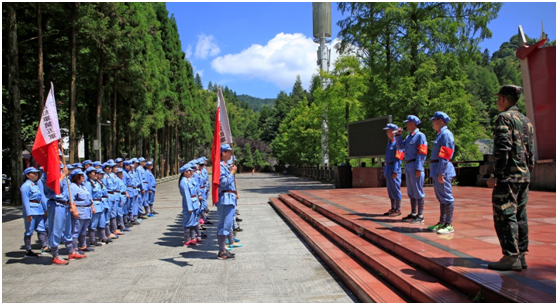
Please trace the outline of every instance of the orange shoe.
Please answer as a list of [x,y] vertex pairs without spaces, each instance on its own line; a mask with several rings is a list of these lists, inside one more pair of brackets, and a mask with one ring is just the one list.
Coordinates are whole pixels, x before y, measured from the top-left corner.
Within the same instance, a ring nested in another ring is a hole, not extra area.
[[54,257],[52,261],[52,264],[63,265],[68,265],[69,263],[69,261],[62,259],[61,259],[57,256],[58,257]]
[[72,253],[70,253],[68,258],[69,260],[78,259],[86,258],[87,257],[86,255],[82,255],[76,252]]
[[126,234],[118,230],[115,230],[113,233],[113,234],[118,235],[123,235]]

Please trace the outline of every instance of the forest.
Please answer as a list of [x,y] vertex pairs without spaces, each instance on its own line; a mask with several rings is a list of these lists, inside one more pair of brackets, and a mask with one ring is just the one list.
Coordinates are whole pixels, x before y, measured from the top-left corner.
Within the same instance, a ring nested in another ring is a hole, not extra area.
[[[280,91],[275,99],[260,99],[246,95],[237,95],[233,89],[209,82],[206,87],[184,53],[174,16],[169,14],[165,3],[129,2],[95,3],[83,2],[37,3],[23,2],[3,4],[2,151],[3,172],[20,180],[22,171],[21,152],[33,144],[46,94],[53,82],[62,133],[70,138],[70,163],[79,162],[77,144],[82,138],[85,143],[85,159],[98,159],[93,144],[101,123],[102,141],[102,160],[123,156],[141,156],[154,160],[156,177],[176,174],[181,162],[203,155],[210,155],[218,89],[222,89],[227,105],[236,154],[242,167],[266,171],[274,164],[320,164],[321,120],[328,121],[328,149],[331,166],[347,162],[347,122],[391,114],[399,126],[408,114],[418,115],[424,123],[420,126],[429,140],[434,138],[434,131],[427,121],[435,111],[445,111],[452,119],[449,126],[456,138],[455,160],[478,160],[482,158],[474,142],[479,139],[490,139],[493,119],[497,112],[493,94],[504,84],[522,84],[519,60],[515,56],[519,37],[503,37],[500,49],[492,54],[478,47],[481,41],[492,36],[488,23],[496,18],[503,3],[339,3],[337,8],[346,16],[339,21],[341,42],[334,47],[340,55],[327,74],[317,71],[309,84],[302,84],[300,77],[293,78],[292,92]],[[530,32],[529,45],[539,40],[539,34]],[[520,100],[520,109],[524,112],[524,101]],[[322,82],[329,84],[324,90]]]

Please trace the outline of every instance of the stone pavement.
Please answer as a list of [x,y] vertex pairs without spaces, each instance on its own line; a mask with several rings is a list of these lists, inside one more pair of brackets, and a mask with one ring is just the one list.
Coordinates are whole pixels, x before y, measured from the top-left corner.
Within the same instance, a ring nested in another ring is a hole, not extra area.
[[[205,233],[209,236],[197,248],[182,247],[181,200],[176,180],[159,184],[154,208],[161,214],[147,220],[113,243],[99,247],[85,259],[72,261],[66,266],[52,266],[50,254],[36,259],[24,258],[23,243],[23,223],[20,210],[12,207],[3,207],[2,242],[2,302],[50,302],[194,302],[198,303],[283,302],[297,303],[302,302],[353,302],[358,301],[295,234],[267,203],[269,197],[292,190],[333,188],[333,185],[299,178],[268,173],[254,174],[237,174],[240,199],[239,208],[243,222],[239,223],[244,230],[236,235],[244,246],[233,250],[236,255],[236,260],[224,261],[216,260],[217,246],[215,225],[209,225]],[[210,220],[217,222],[216,210],[211,206]],[[66,258],[67,252],[61,246],[61,255]]]

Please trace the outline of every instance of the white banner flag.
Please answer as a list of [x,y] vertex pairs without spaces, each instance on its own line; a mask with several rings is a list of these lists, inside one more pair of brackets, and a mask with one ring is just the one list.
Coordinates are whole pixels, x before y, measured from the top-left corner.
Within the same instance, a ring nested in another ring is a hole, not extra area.
[[43,111],[39,127],[45,142],[45,144],[49,144],[54,141],[59,140],[61,137],[55,99],[53,85],[51,81],[51,87],[46,100],[45,107]]
[[230,128],[228,116],[224,98],[221,89],[219,89],[218,94],[218,106],[220,109],[220,124],[221,144],[232,144],[233,140]]

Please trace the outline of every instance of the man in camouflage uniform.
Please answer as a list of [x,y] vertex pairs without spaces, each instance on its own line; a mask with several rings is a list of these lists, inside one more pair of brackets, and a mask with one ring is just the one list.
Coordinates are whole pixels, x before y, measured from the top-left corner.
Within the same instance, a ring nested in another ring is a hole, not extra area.
[[534,166],[533,126],[528,118],[519,112],[516,106],[522,91],[521,87],[511,85],[501,86],[497,94],[498,98],[497,102],[498,108],[501,112],[496,119],[494,134],[494,147],[495,167],[488,181],[488,186],[494,188],[492,197],[494,221],[495,228],[502,248],[503,258],[498,262],[489,263],[488,268],[498,270],[514,270],[519,271],[528,267],[524,256],[528,249],[528,228],[526,206],[528,200],[530,173]]

